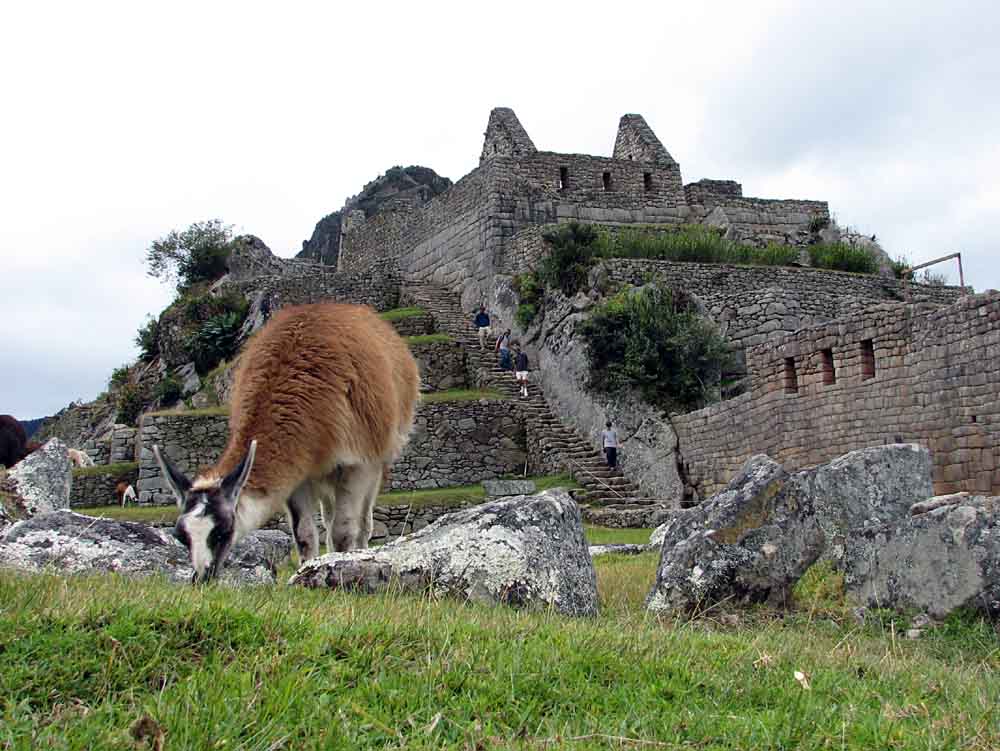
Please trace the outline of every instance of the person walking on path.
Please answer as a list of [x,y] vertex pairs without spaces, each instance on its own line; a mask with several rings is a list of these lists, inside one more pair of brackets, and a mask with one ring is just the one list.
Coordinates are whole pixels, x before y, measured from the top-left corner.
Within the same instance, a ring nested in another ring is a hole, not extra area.
[[485,306],[481,306],[474,320],[474,324],[478,331],[478,336],[481,350],[485,350],[486,346],[486,341],[492,332],[490,318],[486,311]]
[[601,433],[603,449],[606,455],[607,465],[611,468],[617,467],[617,460],[618,440],[617,433],[612,427],[612,421],[606,421],[606,429]]
[[502,370],[510,370],[512,365],[511,362],[510,345],[511,337],[511,330],[507,328],[498,339],[495,346],[495,351],[499,352],[500,361],[499,365]]
[[514,344],[517,353],[515,359],[515,377],[520,389],[520,394],[521,398],[527,398],[528,394],[527,387],[529,362],[526,353],[521,349],[519,343]]

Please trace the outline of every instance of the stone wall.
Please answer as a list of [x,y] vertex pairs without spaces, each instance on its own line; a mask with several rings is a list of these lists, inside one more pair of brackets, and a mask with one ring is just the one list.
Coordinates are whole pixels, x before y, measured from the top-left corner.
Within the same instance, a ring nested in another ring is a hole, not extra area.
[[228,415],[177,412],[148,414],[142,417],[139,431],[140,451],[138,483],[136,487],[140,505],[168,505],[176,502],[164,479],[152,452],[152,446],[157,445],[167,454],[176,467],[190,477],[194,476],[200,468],[208,466],[215,462],[221,454],[228,437]]
[[604,263],[608,280],[617,284],[641,285],[653,279],[684,290],[696,296],[727,338],[740,350],[777,339],[802,327],[858,313],[864,307],[883,302],[909,300],[943,305],[953,303],[962,293],[961,288],[907,283],[896,279],[820,269],[776,266],[741,266],[648,260],[614,259]]
[[944,494],[963,490],[991,494],[1000,494],[1000,369],[1000,292],[968,296],[949,306],[883,304],[867,309],[864,314],[814,326],[747,351],[752,391],[735,399],[673,419],[689,477],[703,497],[721,488],[750,454],[765,453],[792,470],[823,462],[860,447],[911,441],[928,447],[933,458],[935,493]]
[[[392,468],[391,481],[386,490],[409,490],[471,484],[523,470],[526,458],[524,420],[515,402],[483,400],[420,404],[414,431],[402,457]],[[175,502],[153,457],[151,445],[158,444],[179,468],[191,477],[201,468],[211,464],[220,456],[228,438],[228,417],[224,415],[204,415],[178,412],[144,416],[140,432],[141,443],[138,492],[140,504],[170,504]]]
[[[326,270],[303,275],[262,276],[231,284],[251,301],[259,297],[267,300],[272,312],[285,306],[330,301],[368,305],[379,311],[389,310],[398,306],[400,278],[396,267],[390,263],[383,264],[357,270],[352,273],[343,273]],[[324,269],[329,269],[316,263],[308,266]]]
[[410,349],[417,362],[421,376],[422,390],[437,391],[468,387],[468,378],[465,348],[456,341],[436,341],[424,343],[410,343]]
[[526,459],[524,419],[516,404],[501,400],[454,402],[421,405],[410,442],[401,458],[392,467],[390,490],[409,490],[472,484],[523,470]]
[[401,336],[416,336],[435,333],[435,326],[433,316],[427,312],[391,321],[392,325]]
[[74,469],[72,473],[72,484],[70,494],[70,507],[115,505],[119,501],[115,493],[115,489],[118,482],[122,481],[135,486],[138,480],[138,464],[134,462],[108,465],[104,471],[94,472],[92,467],[88,470]]

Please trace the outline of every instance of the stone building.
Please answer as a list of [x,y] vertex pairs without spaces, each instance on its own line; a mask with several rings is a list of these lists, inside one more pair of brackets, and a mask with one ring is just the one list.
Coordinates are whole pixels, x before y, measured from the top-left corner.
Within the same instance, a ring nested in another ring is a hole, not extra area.
[[743,197],[741,186],[734,181],[704,180],[684,186],[679,166],[640,114],[628,114],[621,117],[611,157],[539,151],[511,109],[498,107],[490,113],[479,166],[441,194],[424,203],[403,202],[366,220],[363,216],[354,217],[342,236],[338,268],[354,272],[375,263],[396,265],[411,277],[462,288],[464,304],[471,305],[484,297],[493,274],[516,272],[509,260],[517,257],[518,234],[539,225],[576,220],[604,225],[706,223],[723,229],[736,241],[761,244],[774,241],[797,245],[808,241],[816,228],[829,224],[829,209],[826,201],[776,200]]

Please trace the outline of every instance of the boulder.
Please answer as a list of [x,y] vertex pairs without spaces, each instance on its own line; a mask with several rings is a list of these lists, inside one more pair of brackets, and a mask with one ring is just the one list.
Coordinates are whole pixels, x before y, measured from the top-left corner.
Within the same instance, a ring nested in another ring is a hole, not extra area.
[[903,444],[852,451],[828,464],[791,475],[769,457],[758,455],[747,461],[725,490],[695,508],[682,510],[665,525],[656,582],[646,601],[648,609],[658,612],[691,612],[723,601],[787,603],[792,585],[821,557],[830,559],[837,568],[844,568],[854,555],[854,539],[871,537],[876,531],[899,525],[909,518],[911,504],[931,495],[931,461],[927,450],[914,445]]
[[[26,571],[47,571],[70,574],[102,573],[113,572],[129,576],[164,575],[174,581],[189,582],[193,574],[186,548],[169,533],[143,524],[91,517],[64,510],[39,515],[12,525],[0,539],[0,567]],[[278,531],[259,531],[245,537],[231,552],[221,580],[230,584],[261,584],[274,582],[276,567],[291,551],[291,537]]]
[[915,510],[922,511],[898,525],[886,525],[854,538],[847,547],[844,563],[846,592],[853,598],[870,607],[886,607],[924,611],[934,618],[942,618],[957,608],[967,607],[982,611],[994,619],[1000,615],[1000,498],[975,496],[952,495],[913,505]]
[[482,483],[487,497],[500,497],[520,495],[530,495],[536,493],[536,487],[534,482],[529,480],[487,480]]
[[15,518],[24,518],[68,507],[72,482],[71,465],[67,447],[59,438],[52,438],[40,448],[23,459],[8,471],[0,486],[0,491],[7,496],[8,513]]
[[332,553],[306,562],[292,578],[290,584],[319,588],[345,588],[368,592],[381,591],[388,588],[448,594],[480,603],[502,603],[517,607],[548,608],[573,616],[597,614],[596,575],[584,535],[579,508],[565,490],[555,489],[530,496],[517,496],[472,507],[444,516],[425,528],[376,549],[346,553]]

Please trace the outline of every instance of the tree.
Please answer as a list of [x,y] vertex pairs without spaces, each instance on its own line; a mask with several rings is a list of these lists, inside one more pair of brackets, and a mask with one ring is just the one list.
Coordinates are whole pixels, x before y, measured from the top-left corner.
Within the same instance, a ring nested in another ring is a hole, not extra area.
[[146,254],[149,275],[162,281],[175,284],[179,292],[199,282],[215,280],[227,271],[233,225],[225,225],[219,218],[202,222],[196,222],[183,231],[173,230],[163,237],[153,242]]

